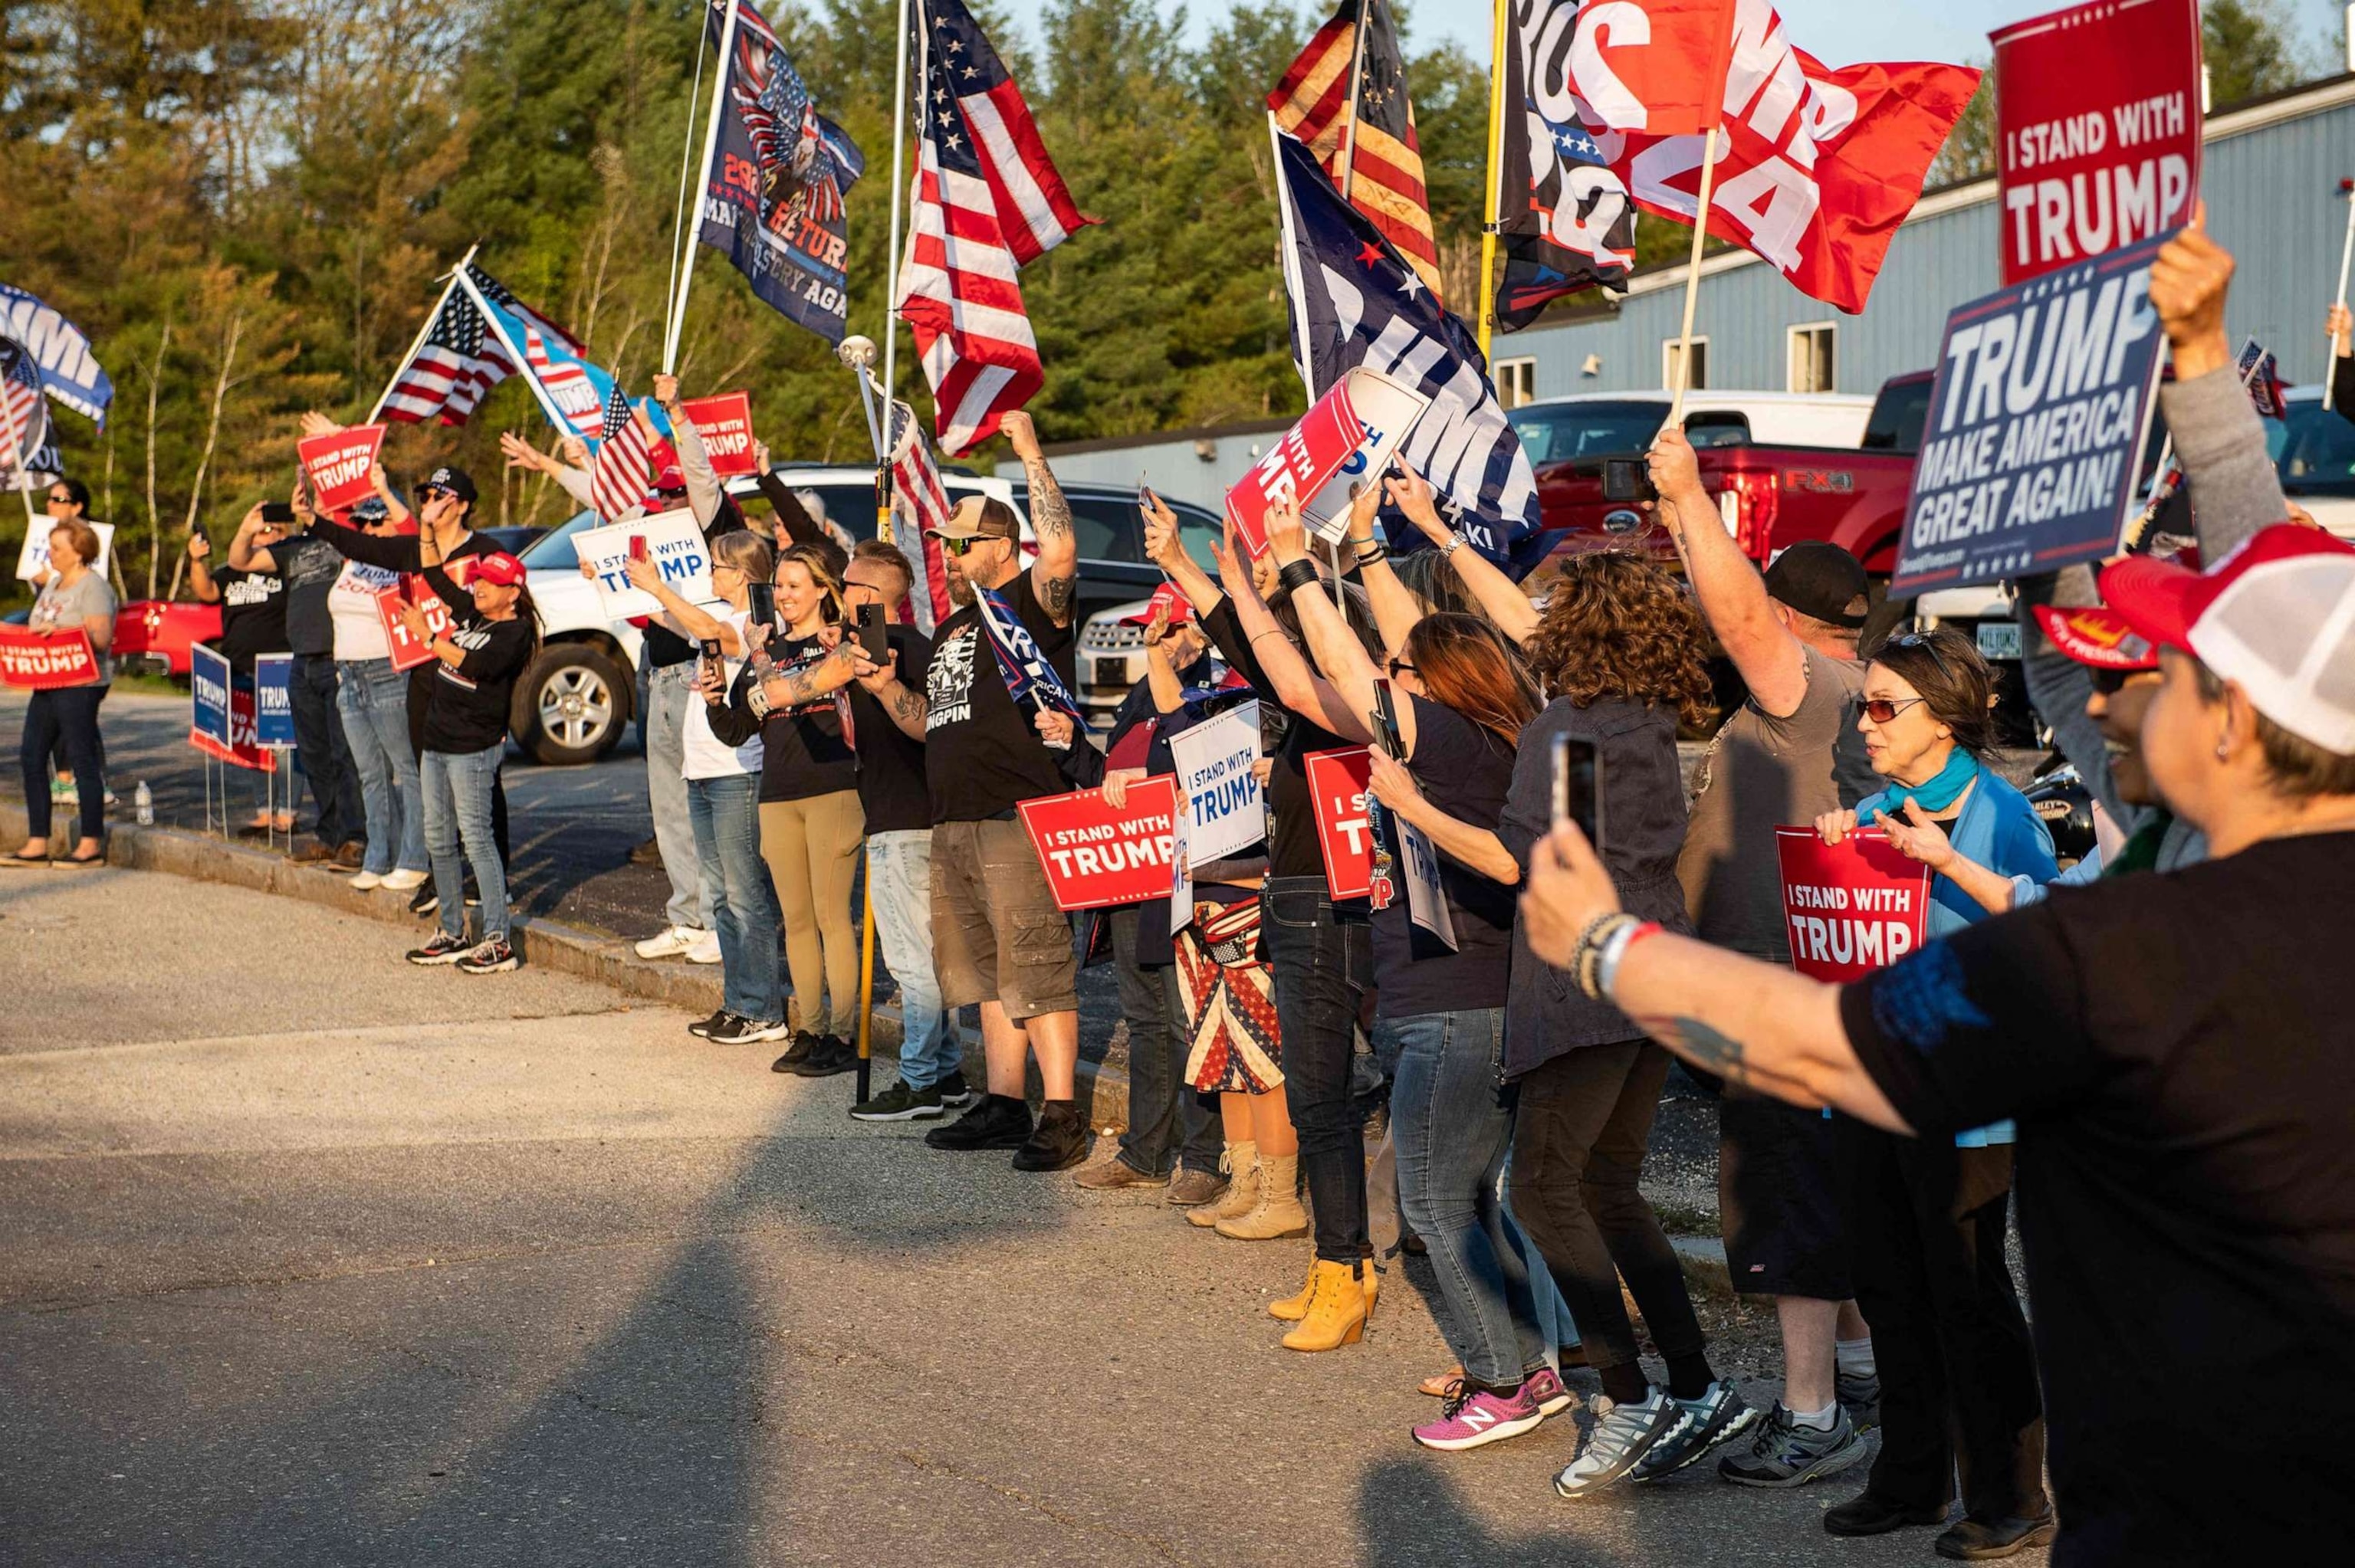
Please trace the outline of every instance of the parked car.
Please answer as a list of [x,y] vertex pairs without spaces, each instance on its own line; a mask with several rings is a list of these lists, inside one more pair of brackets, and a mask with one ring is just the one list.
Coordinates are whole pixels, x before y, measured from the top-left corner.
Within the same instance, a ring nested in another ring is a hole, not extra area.
[[[1151,590],[1164,580],[1159,569],[1143,557],[1141,522],[1135,497],[1114,487],[1067,486],[1082,551],[1082,609],[1083,620],[1075,656],[1076,692],[1092,724],[1101,728],[1145,671],[1142,627],[1122,624],[1124,617],[1144,613]],[[1219,514],[1189,503],[1167,501],[1179,520],[1180,540],[1196,562],[1215,574],[1215,562],[1209,546],[1219,538],[1223,522]],[[1122,589],[1118,602],[1103,603],[1102,590]]]
[[218,639],[222,628],[220,607],[189,601],[134,600],[119,607],[112,652],[125,671],[186,679],[191,675],[191,648],[194,643]]
[[2270,424],[2269,440],[2285,493],[2312,514],[2317,521],[2339,538],[2355,540],[2355,426],[2339,411],[2321,408],[2319,386],[2294,389],[2286,396],[2287,420]]

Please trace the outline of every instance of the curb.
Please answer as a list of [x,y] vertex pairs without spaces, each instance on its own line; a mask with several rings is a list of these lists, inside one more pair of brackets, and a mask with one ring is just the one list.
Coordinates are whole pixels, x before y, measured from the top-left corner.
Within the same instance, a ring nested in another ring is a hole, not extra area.
[[[284,896],[390,925],[417,927],[404,902],[350,888],[347,876],[310,866],[296,866],[282,854],[187,831],[126,823],[109,827],[106,847],[108,865],[162,873]],[[723,990],[716,968],[639,959],[630,941],[541,916],[518,917],[512,934],[517,951],[531,965],[597,981],[623,993],[700,1014],[719,1007]],[[1090,1097],[1092,1127],[1125,1127],[1128,1086],[1124,1071],[1081,1062],[1078,1088]],[[902,1020],[896,1003],[874,1008],[870,1036],[871,1059],[879,1065],[896,1056],[902,1039]],[[20,839],[27,830],[23,803],[0,798],[0,834]],[[965,1030],[966,1075],[977,1083],[985,1077],[977,1031]],[[1032,1092],[1039,1090],[1035,1065],[1028,1070]]]

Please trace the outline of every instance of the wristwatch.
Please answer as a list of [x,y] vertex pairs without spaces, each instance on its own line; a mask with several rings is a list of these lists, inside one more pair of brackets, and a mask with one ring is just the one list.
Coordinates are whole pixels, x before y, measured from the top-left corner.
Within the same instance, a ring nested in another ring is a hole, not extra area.
[[1439,546],[1443,557],[1451,557],[1455,551],[1468,542],[1458,529],[1453,532],[1445,543]]

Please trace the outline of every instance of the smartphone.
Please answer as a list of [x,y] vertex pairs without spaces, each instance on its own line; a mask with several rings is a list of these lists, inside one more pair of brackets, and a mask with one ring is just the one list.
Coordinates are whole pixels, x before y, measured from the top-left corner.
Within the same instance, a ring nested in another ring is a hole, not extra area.
[[882,606],[879,603],[869,602],[859,605],[857,613],[857,638],[861,650],[869,662],[881,665],[888,658],[888,642]]
[[774,583],[755,580],[748,584],[748,605],[751,620],[775,629],[778,625]]
[[264,524],[282,526],[293,524],[296,517],[291,503],[282,502],[263,503],[261,511],[261,519]]
[[1600,853],[1603,842],[1602,762],[1594,741],[1558,734],[1552,739],[1552,820],[1557,823],[1572,821]]
[[648,541],[645,535],[634,534],[628,536],[628,555],[630,559],[643,561],[649,559]]
[[716,638],[700,640],[699,649],[702,670],[709,678],[725,681],[725,663],[722,645]]
[[1402,760],[1402,747],[1391,683],[1388,678],[1378,678],[1373,682],[1376,702],[1375,723],[1375,741],[1391,758]]
[[1604,459],[1603,465],[1603,498],[1609,503],[1640,503],[1656,501],[1658,493],[1650,478],[1647,461],[1640,459]]

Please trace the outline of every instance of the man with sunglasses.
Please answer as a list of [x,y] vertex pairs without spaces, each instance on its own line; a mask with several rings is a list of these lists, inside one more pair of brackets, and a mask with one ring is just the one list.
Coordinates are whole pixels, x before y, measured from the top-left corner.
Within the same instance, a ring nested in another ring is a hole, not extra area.
[[[1829,543],[1804,542],[1781,553],[1763,577],[1722,525],[1683,431],[1662,429],[1650,454],[1659,517],[1676,543],[1703,615],[1748,688],[1748,698],[1718,732],[1709,753],[1678,867],[1698,936],[1771,963],[1790,962],[1774,829],[1850,806],[1876,788],[1855,723],[1866,669],[1856,654],[1869,604],[1867,574],[1854,556]],[[1784,1394],[1751,1443],[1720,1461],[1721,1478],[1740,1485],[1781,1489],[1838,1473],[1867,1456],[1848,1409],[1878,1402],[1878,1382],[1867,1327],[1854,1304],[1837,1156],[1828,1122],[1820,1117],[1735,1086],[1721,1101],[1720,1208],[1729,1267],[1738,1290],[1774,1297],[1784,1348]]]
[[[939,625],[922,692],[891,678],[877,694],[903,732],[924,738],[932,821],[932,920],[943,1006],[980,1005],[989,1091],[957,1120],[927,1133],[927,1145],[946,1150],[1015,1149],[1014,1167],[1025,1171],[1061,1171],[1085,1159],[1087,1119],[1073,1100],[1078,1048],[1077,967],[1068,919],[1060,910],[1017,812],[1020,800],[1067,792],[1069,786],[1026,711],[1015,704],[980,624],[977,590],[996,593],[1067,685],[1073,681],[1077,544],[1069,506],[1047,464],[1027,413],[1006,414],[1003,426],[1026,470],[1038,558],[1025,568],[1019,517],[1004,502],[968,495],[936,531],[956,612]],[[1035,1130],[1024,1097],[1025,1061],[1036,1053],[1046,1104]]]

